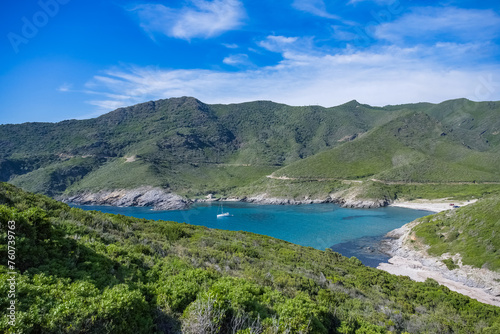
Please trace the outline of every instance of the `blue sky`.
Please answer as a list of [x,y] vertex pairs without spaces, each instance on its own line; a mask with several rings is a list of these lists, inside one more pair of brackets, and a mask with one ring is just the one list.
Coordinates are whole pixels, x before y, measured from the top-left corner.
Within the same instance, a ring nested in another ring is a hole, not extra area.
[[314,105],[333,106],[355,99],[360,102],[379,106],[423,101],[435,102],[462,97],[477,101],[500,100],[500,5],[498,1],[478,1],[310,0],[211,0],[155,1],[57,0],[23,1],[5,0],[0,13],[0,124],[34,121],[53,121],[94,117],[117,108],[155,99],[191,95],[207,103],[232,103],[257,100],[268,100],[295,105]]

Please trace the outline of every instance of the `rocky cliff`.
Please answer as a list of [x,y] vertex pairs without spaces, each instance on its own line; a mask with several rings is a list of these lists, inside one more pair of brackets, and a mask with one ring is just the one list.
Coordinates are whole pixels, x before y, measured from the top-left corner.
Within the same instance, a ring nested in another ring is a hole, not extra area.
[[124,189],[105,191],[105,190],[94,193],[92,192],[85,192],[69,196],[60,196],[58,199],[64,202],[82,205],[100,205],[123,206],[151,207],[155,210],[174,210],[185,209],[189,206],[190,201],[174,193],[170,193],[160,188],[148,187],[142,187],[134,189]]
[[321,198],[283,198],[271,196],[265,193],[248,196],[240,197],[217,198],[209,197],[205,199],[196,199],[192,201],[173,193],[166,192],[164,189],[151,187],[141,187],[134,189],[126,189],[110,190],[95,192],[84,192],[72,195],[64,195],[56,198],[64,202],[82,205],[100,205],[123,206],[152,207],[156,210],[173,210],[186,209],[192,202],[229,201],[239,201],[258,204],[281,205],[292,205],[326,203],[334,203],[346,208],[375,208],[387,206],[391,202],[381,199],[362,199],[346,194],[337,193]]

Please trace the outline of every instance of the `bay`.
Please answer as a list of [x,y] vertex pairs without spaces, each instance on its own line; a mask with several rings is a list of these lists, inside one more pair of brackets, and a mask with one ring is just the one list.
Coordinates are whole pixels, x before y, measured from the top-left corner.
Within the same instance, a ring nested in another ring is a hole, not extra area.
[[154,220],[161,220],[181,222],[225,230],[246,231],[265,235],[284,240],[297,244],[323,250],[330,248],[348,257],[355,256],[362,261],[365,265],[374,266],[381,262],[386,262],[388,257],[378,251],[378,243],[386,233],[420,217],[431,214],[433,212],[394,207],[388,207],[373,209],[356,209],[342,208],[334,204],[280,205],[263,205],[240,202],[223,202],[224,211],[231,213],[228,217],[217,218],[220,202],[195,203],[188,210],[156,211],[143,207],[82,206],[73,205],[79,208]]

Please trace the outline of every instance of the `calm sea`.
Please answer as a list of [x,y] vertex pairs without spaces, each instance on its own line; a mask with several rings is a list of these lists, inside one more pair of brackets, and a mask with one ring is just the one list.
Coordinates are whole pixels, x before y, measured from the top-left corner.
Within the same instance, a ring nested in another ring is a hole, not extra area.
[[148,208],[99,206],[74,206],[87,210],[98,210],[104,212],[154,220],[165,220],[181,222],[213,228],[238,231],[248,231],[281,239],[301,245],[321,249],[330,248],[348,257],[355,256],[368,266],[376,266],[381,262],[386,262],[389,258],[378,251],[378,244],[386,233],[418,218],[433,213],[431,212],[393,207],[370,209],[352,209],[342,208],[334,204],[284,205],[262,205],[238,202],[223,202],[224,210],[232,215],[227,217],[217,218],[220,203],[197,203],[188,210],[168,211],[154,211]]

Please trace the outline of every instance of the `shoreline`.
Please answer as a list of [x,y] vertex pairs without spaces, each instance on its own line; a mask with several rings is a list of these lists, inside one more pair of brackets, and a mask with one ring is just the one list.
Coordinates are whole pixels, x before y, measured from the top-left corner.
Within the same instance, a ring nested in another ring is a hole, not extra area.
[[145,186],[133,189],[125,189],[103,190],[95,192],[85,191],[69,195],[64,195],[56,196],[55,199],[69,204],[80,205],[107,205],[121,207],[145,207],[149,206],[156,210],[179,210],[188,209],[190,205],[194,203],[223,201],[234,202],[240,201],[249,203],[279,205],[298,205],[309,204],[332,203],[336,204],[344,208],[376,208],[388,206],[390,201],[383,199],[359,199],[352,196],[345,196],[345,194],[331,194],[316,198],[309,198],[307,195],[299,199],[274,197],[270,196],[266,193],[257,194],[246,196],[235,196],[214,198],[211,193],[204,198],[199,198],[191,199],[158,187]]
[[470,286],[464,283],[454,280],[453,278],[457,279],[464,278],[464,276],[451,276],[451,278],[447,277],[446,273],[442,272],[444,269],[439,270],[432,266],[426,266],[420,261],[402,257],[400,256],[394,256],[388,260],[388,263],[380,263],[377,269],[382,270],[394,275],[401,276],[407,276],[411,279],[418,282],[423,282],[428,279],[433,279],[440,284],[445,286],[451,290],[469,297],[483,303],[500,307],[500,297],[488,293],[488,291],[492,291],[493,287],[480,287]]
[[450,200],[446,198],[427,200],[429,199],[419,199],[408,201],[400,200],[392,201],[387,199],[359,198],[353,193],[349,193],[344,191],[317,197],[306,196],[297,198],[273,197],[266,193],[248,195],[221,197],[213,197],[212,193],[202,198],[190,198],[182,196],[168,190],[157,187],[145,186],[139,188],[129,189],[102,190],[97,192],[85,191],[68,195],[58,195],[55,199],[76,205],[101,205],[139,207],[151,206],[155,210],[177,210],[188,209],[192,203],[223,201],[234,202],[243,202],[260,204],[285,205],[295,205],[329,203],[333,203],[345,208],[365,208],[369,209],[389,206],[434,212],[439,212],[452,209],[456,206],[463,206],[473,203],[478,200]]
[[[409,277],[413,280],[422,282],[429,278],[433,279],[452,290],[475,299],[481,302],[500,307],[500,288],[493,284],[495,278],[500,281],[500,274],[483,269],[473,268],[469,266],[463,266],[452,271],[448,270],[440,258],[433,258],[417,251],[409,249],[405,242],[410,236],[411,228],[416,225],[416,221],[405,224],[400,228],[391,231],[383,237],[379,244],[379,252],[386,254],[390,257],[386,262],[381,262],[375,267],[391,274]],[[161,203],[168,206],[174,204],[175,209],[186,209],[191,204],[195,203],[224,201],[263,204],[294,205],[324,203],[332,203],[345,207],[366,208],[366,202],[358,203],[362,206],[355,206],[350,203],[346,206],[330,197],[326,199],[314,199],[296,200],[272,198],[263,195],[252,197],[209,198],[185,201],[181,197],[171,193],[158,193],[156,188],[135,190],[134,196],[126,196],[130,195],[127,191],[99,193],[99,196],[87,194],[86,203],[75,203],[71,201],[64,201],[79,205],[107,205],[112,206],[143,207],[159,199]],[[461,206],[472,204],[478,200],[460,201],[453,201],[446,199],[425,200],[419,199],[412,201],[397,201],[374,207],[392,206],[424,211],[439,212],[454,209],[450,204]],[[118,201],[122,204],[129,204],[135,202],[143,205],[116,205]],[[100,203],[90,203],[97,198]],[[145,197],[149,200],[141,201],[136,201]],[[153,209],[165,210],[165,206]]]
[[390,206],[399,207],[412,209],[419,210],[431,211],[437,213],[455,208],[452,206],[459,206],[459,207],[475,203],[478,199],[466,200],[450,200],[446,198],[436,199],[431,200],[427,199],[419,199],[408,201],[397,200],[388,205]]
[[500,281],[500,273],[481,268],[477,268],[467,265],[461,265],[461,261],[459,254],[452,256],[453,260],[460,265],[457,269],[449,270],[441,260],[452,257],[449,254],[444,254],[440,257],[433,257],[428,255],[425,250],[417,250],[410,246],[408,241],[412,239],[411,229],[418,224],[417,220],[405,225],[386,234],[385,239],[382,244],[382,250],[391,256],[387,263],[383,262],[378,265],[377,269],[383,270],[391,274],[410,277],[414,281],[422,282],[429,278],[433,279],[451,290],[470,297],[484,303],[500,307],[500,287],[496,280]]

